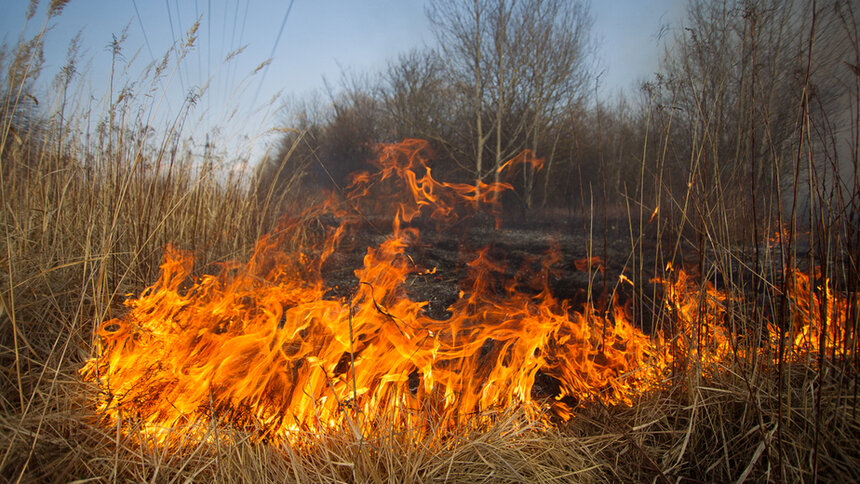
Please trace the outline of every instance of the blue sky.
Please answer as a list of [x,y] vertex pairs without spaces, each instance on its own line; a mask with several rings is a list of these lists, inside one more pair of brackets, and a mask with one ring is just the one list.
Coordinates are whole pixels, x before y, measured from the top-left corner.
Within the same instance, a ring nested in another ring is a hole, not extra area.
[[[250,138],[278,123],[279,96],[298,99],[323,86],[323,77],[335,86],[343,69],[358,74],[376,72],[399,53],[434,41],[422,0],[302,0],[288,1],[256,0],[71,0],[59,18],[50,21],[47,37],[45,77],[50,78],[63,65],[69,40],[82,31],[83,59],[91,61],[87,70],[89,95],[96,98],[106,93],[106,78],[111,61],[109,42],[128,25],[128,35],[121,64],[135,74],[182,39],[193,21],[200,17],[197,45],[170,79],[163,82],[169,95],[161,114],[167,119],[176,112],[186,93],[209,83],[209,88],[198,104],[198,122],[240,126]],[[591,3],[604,96],[634,86],[637,80],[650,76],[657,68],[661,51],[657,33],[664,27],[677,28],[684,14],[684,0],[605,0]],[[4,0],[6,7],[0,22],[0,40],[13,45],[21,35],[28,0]],[[45,4],[26,28],[30,35],[43,27]],[[244,45],[246,49],[228,64],[222,63],[226,55]],[[271,66],[250,75],[273,52]]]

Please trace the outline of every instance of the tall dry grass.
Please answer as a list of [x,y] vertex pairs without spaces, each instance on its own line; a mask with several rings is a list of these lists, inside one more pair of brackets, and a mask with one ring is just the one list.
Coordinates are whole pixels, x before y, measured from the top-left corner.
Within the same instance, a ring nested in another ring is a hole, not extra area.
[[196,99],[188,98],[167,126],[152,127],[149,122],[164,103],[162,87],[194,44],[186,43],[166,53],[159,63],[148,66],[140,78],[130,79],[118,62],[123,55],[122,35],[112,43],[112,67],[105,99],[80,103],[86,73],[76,72],[81,62],[75,38],[67,61],[44,95],[41,89],[42,49],[48,24],[62,11],[52,6],[38,34],[8,49],[0,59],[0,66],[7,75],[0,88],[0,201],[3,205],[0,262],[0,361],[4,370],[0,376],[0,409],[3,431],[0,474],[12,480],[35,475],[52,476],[30,461],[44,445],[51,446],[78,432],[90,432],[93,416],[86,416],[85,396],[94,390],[82,387],[75,372],[92,350],[93,327],[116,312],[126,294],[141,291],[157,273],[163,247],[167,242],[196,250],[201,270],[214,262],[243,257],[275,217],[274,200],[254,196],[255,174],[244,157],[194,146],[182,130],[194,111]]
[[[687,456],[701,480],[857,481],[860,454],[848,443],[857,436],[858,353],[860,257],[858,161],[860,72],[852,67],[858,60],[858,12],[851,2],[758,1],[739,4],[693,0],[689,6],[691,23],[678,40],[667,75],[659,86],[649,85],[652,147],[644,146],[640,198],[631,204],[631,225],[638,224],[638,238],[631,236],[631,261],[642,288],[652,274],[670,277],[662,267],[669,262],[697,273],[702,309],[712,304],[725,312],[733,358],[721,364],[724,374],[714,375],[697,361],[685,361],[673,376],[691,413],[683,443],[698,449]],[[846,298],[844,326],[836,331],[843,341],[828,350],[826,332],[837,316],[826,307],[797,318],[800,307],[830,295]],[[659,291],[639,293],[638,308],[654,319],[656,327],[672,327],[678,316],[659,304]],[[817,328],[820,345],[799,358],[790,351],[799,324],[813,319],[826,322]],[[794,271],[812,274],[813,291],[796,301],[788,295],[799,286]],[[650,229],[658,233],[654,259],[644,253],[642,235]],[[705,329],[705,321],[697,319],[689,334],[678,335],[693,345]],[[729,297],[716,301],[706,295],[710,283]],[[651,209],[661,209],[650,226]],[[735,448],[745,451],[733,457]]]

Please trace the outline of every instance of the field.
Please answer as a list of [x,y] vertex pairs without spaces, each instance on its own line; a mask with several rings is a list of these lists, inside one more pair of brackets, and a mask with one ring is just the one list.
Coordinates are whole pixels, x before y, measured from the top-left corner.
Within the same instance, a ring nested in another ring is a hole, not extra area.
[[[134,116],[149,98],[111,99],[102,111],[67,108],[64,95],[47,114],[28,94],[32,78],[16,76],[33,59],[14,53],[6,62],[0,121],[0,202],[3,206],[0,247],[0,477],[7,482],[174,481],[227,482],[650,482],[799,481],[850,482],[860,480],[858,393],[860,298],[857,156],[818,165],[841,150],[811,141],[829,126],[808,104],[795,106],[799,121],[788,149],[789,191],[754,185],[739,196],[702,153],[679,184],[664,167],[676,140],[668,130],[646,135],[634,171],[639,189],[614,196],[568,197],[566,203],[526,203],[519,177],[540,162],[525,150],[510,166],[515,182],[463,180],[463,173],[427,169],[440,146],[414,139],[373,143],[373,161],[341,177],[315,154],[311,127],[285,137],[282,161],[273,175],[271,160],[237,171],[239,155],[191,153],[179,131],[165,135]],[[178,354],[233,371],[223,379],[215,369],[205,389],[187,402],[160,396],[205,383],[166,372]],[[258,326],[268,335],[295,332],[277,351],[255,341],[253,353],[237,351]],[[583,328],[583,338],[573,347],[565,335]],[[849,119],[843,131],[857,134],[858,123]],[[646,107],[651,122],[666,114]],[[387,373],[377,369],[396,359]],[[307,369],[318,360],[321,373]]]

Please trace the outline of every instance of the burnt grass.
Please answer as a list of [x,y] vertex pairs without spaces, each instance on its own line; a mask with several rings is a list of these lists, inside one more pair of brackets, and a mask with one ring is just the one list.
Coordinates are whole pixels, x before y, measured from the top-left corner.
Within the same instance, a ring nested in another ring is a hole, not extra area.
[[[406,225],[418,228],[420,236],[405,251],[417,269],[403,281],[406,293],[412,301],[427,303],[423,311],[428,317],[442,321],[452,316],[448,309],[458,298],[461,289],[467,289],[471,281],[468,265],[483,251],[499,270],[485,275],[500,298],[505,296],[505,285],[514,280],[516,292],[538,296],[546,274],[546,283],[554,299],[569,301],[570,311],[581,311],[591,292],[591,301],[599,311],[607,309],[611,294],[622,304],[643,294],[653,301],[655,286],[649,281],[654,274],[647,274],[644,283],[635,288],[629,284],[619,282],[622,274],[632,278],[630,257],[631,249],[629,221],[625,219],[606,220],[605,231],[602,223],[589,226],[587,219],[571,217],[562,218],[506,219],[497,227],[494,218],[479,215],[465,218],[441,231],[431,223]],[[391,235],[391,231],[378,230],[385,223],[367,222],[353,231],[323,266],[322,275],[327,288],[326,299],[348,299],[356,290],[359,283],[354,271],[361,267],[369,247],[377,247]],[[560,393],[559,382],[552,377],[538,373],[532,395],[537,398],[553,397]],[[645,260],[656,260],[656,235],[641,241]],[[651,311],[644,311],[645,320],[636,322],[643,331],[651,331]],[[600,257],[600,271],[595,263],[589,272],[581,261],[589,257]],[[544,266],[546,260],[554,261],[545,271]],[[484,344],[492,347],[494,342],[488,341]]]
[[[699,279],[704,272],[717,290],[742,288],[745,300],[759,308],[760,323],[766,331],[768,321],[787,327],[778,314],[771,312],[780,305],[771,300],[776,296],[763,287],[761,273],[778,288],[783,278],[778,262],[762,260],[762,254],[769,250],[773,253],[780,249],[739,245],[731,248],[733,256],[745,260],[744,264],[735,264],[730,274],[702,270],[706,262],[718,259],[691,233],[683,234],[677,251],[670,256],[665,253],[673,244],[676,233],[664,233],[660,242],[656,227],[646,218],[641,221],[623,216],[593,218],[568,214],[561,216],[508,217],[498,220],[487,214],[478,213],[459,217],[456,222],[443,226],[423,220],[402,225],[418,229],[419,236],[408,245],[406,253],[416,268],[403,282],[407,296],[414,302],[427,302],[423,312],[432,319],[443,321],[452,316],[448,309],[458,298],[461,289],[468,291],[470,280],[469,265],[482,251],[498,270],[487,274],[488,282],[500,298],[505,296],[506,285],[515,280],[516,292],[537,296],[543,287],[544,275],[553,298],[569,302],[570,311],[581,311],[588,300],[598,312],[608,311],[612,305],[631,305],[634,324],[647,334],[658,324],[662,288],[653,278],[665,275],[664,268],[667,262]],[[360,283],[354,272],[361,267],[368,248],[377,247],[392,235],[390,220],[366,219],[354,228],[322,267],[322,277],[327,288],[326,299],[349,300]],[[802,271],[810,271],[808,238],[800,235],[794,240],[795,266]],[[538,378],[536,392],[557,395],[557,382]],[[583,261],[589,257],[600,259],[589,270]],[[335,228],[338,222],[332,219],[323,224]],[[636,284],[622,282],[622,275]],[[544,261],[552,261],[547,270]]]
[[[406,224],[419,229],[420,237],[410,243],[406,253],[417,268],[404,282],[408,296],[415,302],[426,302],[425,315],[442,321],[450,317],[447,308],[457,300],[460,289],[469,283],[468,264],[484,250],[488,259],[503,270],[488,274],[491,284],[503,295],[506,281],[517,280],[517,292],[536,294],[540,291],[534,279],[541,276],[543,263],[555,252],[557,260],[549,266],[548,285],[554,298],[571,301],[571,307],[578,310],[587,299],[590,287],[592,301],[604,300],[607,292],[616,290],[621,302],[634,296],[629,284],[616,284],[622,273],[631,278],[630,256],[631,246],[627,220],[612,220],[607,223],[605,240],[602,226],[593,226],[589,237],[587,221],[578,218],[550,219],[504,219],[498,228],[490,216],[472,216],[441,230],[431,224]],[[383,231],[378,228],[387,226],[383,223],[365,223],[353,232],[323,266],[322,275],[328,289],[326,298],[345,299],[352,295],[359,284],[354,271],[361,267],[368,248],[377,247],[392,235],[390,230]],[[600,258],[601,271],[595,262],[591,272],[577,268],[577,261],[584,261],[588,256]],[[649,259],[656,257],[656,238],[643,244]]]

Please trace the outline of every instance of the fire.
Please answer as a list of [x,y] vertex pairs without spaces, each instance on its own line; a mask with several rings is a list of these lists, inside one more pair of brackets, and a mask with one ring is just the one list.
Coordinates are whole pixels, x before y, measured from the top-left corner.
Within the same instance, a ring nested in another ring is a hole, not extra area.
[[[420,241],[419,223],[432,222],[445,227],[483,207],[495,211],[499,193],[512,187],[506,184],[453,184],[436,181],[432,176],[425,141],[411,140],[379,147],[378,172],[357,174],[346,189],[294,219],[283,220],[277,230],[259,240],[248,263],[226,263],[219,274],[192,277],[193,255],[168,246],[157,282],[127,303],[127,315],[104,322],[97,331],[97,354],[80,370],[85,379],[99,383],[98,410],[111,425],[133,418],[152,439],[169,444],[172,429],[219,420],[250,431],[272,442],[294,441],[301,432],[346,429],[362,436],[384,421],[425,432],[437,432],[490,418],[494,410],[521,405],[536,419],[569,418],[577,405],[591,401],[631,406],[639,395],[662,384],[678,355],[715,362],[729,354],[729,333],[721,323],[720,303],[728,297],[708,286],[704,297],[681,270],[674,281],[665,281],[666,304],[674,308],[680,322],[673,335],[642,333],[622,305],[615,304],[607,315],[590,306],[577,310],[553,296],[547,284],[559,255],[555,251],[541,261],[541,270],[506,279],[504,265],[479,250],[467,264],[467,274],[445,320],[433,319],[424,312],[426,303],[409,300],[406,281],[436,271],[418,266],[411,254]],[[391,220],[392,230],[378,246],[370,247],[355,274],[359,283],[349,298],[329,298],[322,273],[355,229],[374,224],[371,217]],[[504,167],[541,163],[527,151]],[[816,344],[814,329],[797,331],[796,343]],[[302,223],[325,215],[340,222],[329,228]],[[841,302],[828,309],[837,320]],[[597,258],[590,265],[604,269]],[[808,312],[820,311],[813,303]]]
[[[852,327],[856,327],[856,321],[852,325],[849,318],[853,309],[855,319],[860,300],[856,299],[849,305],[849,298],[832,290],[830,280],[824,279],[816,287],[808,274],[796,271],[787,273],[788,283],[787,296],[791,304],[790,327],[787,332],[792,343],[791,349],[800,354],[809,354],[823,351],[830,354],[841,355],[848,353],[855,338],[850,331]],[[772,324],[770,328],[772,333],[779,333],[779,328]]]
[[[694,361],[706,368],[724,360],[731,355],[731,336],[725,324],[726,304],[730,296],[724,292],[718,290],[707,280],[703,286],[683,270],[678,270],[675,279],[655,279],[664,289],[663,303],[672,311],[675,325],[673,343],[674,347],[670,354],[669,361],[674,360],[679,357],[686,361]],[[670,263],[667,267],[667,272],[671,274],[674,270]]]
[[574,261],[574,266],[578,271],[587,272],[592,268],[593,268],[602,273],[604,272],[603,262],[600,256],[593,256],[589,258],[579,259]]
[[[762,344],[738,345],[741,340],[753,338],[757,328],[748,328],[731,333],[727,322],[729,302],[736,305],[743,302],[741,297],[716,288],[711,282],[700,283],[680,269],[674,279],[654,279],[664,287],[664,304],[674,313],[676,326],[673,342],[677,347],[666,359],[673,362],[677,357],[702,363],[704,367],[717,365],[730,359],[734,354],[743,355],[747,348],[758,345],[762,353],[770,355],[772,359],[798,359],[818,354],[846,355],[856,343],[849,330],[857,324],[850,321],[852,309],[856,313],[860,300],[855,300],[851,305],[849,296],[833,292],[829,279],[814,287],[809,275],[796,270],[785,269],[783,276],[788,280],[786,292],[774,287],[770,295],[776,299],[784,297],[788,323],[781,325],[778,313],[767,322]],[[773,354],[781,342],[785,348],[783,356]],[[674,271],[669,264],[667,272]]]
[[785,225],[781,225],[776,228],[768,238],[768,246],[772,248],[779,246],[786,241],[791,239],[791,231],[789,227]]

